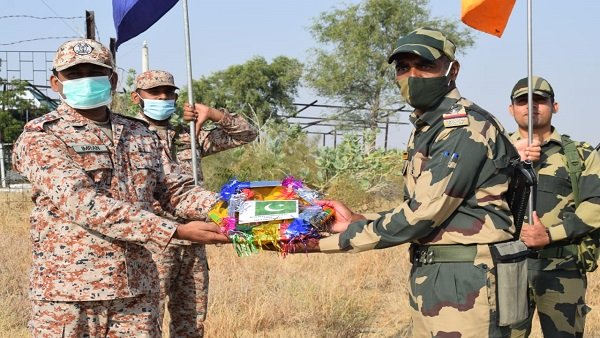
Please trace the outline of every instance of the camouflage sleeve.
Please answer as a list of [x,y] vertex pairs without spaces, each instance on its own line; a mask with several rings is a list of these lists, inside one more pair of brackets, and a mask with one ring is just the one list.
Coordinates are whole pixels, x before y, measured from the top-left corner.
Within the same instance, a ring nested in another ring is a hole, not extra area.
[[258,135],[258,130],[247,121],[240,114],[234,114],[224,111],[224,116],[220,121],[215,123],[216,126],[210,130],[202,130],[198,136],[198,142],[202,156],[206,156],[215,153],[240,146],[252,142]]
[[118,240],[135,242],[145,245],[151,250],[156,252],[165,247],[169,242],[176,229],[177,224],[169,220],[162,218],[126,202],[112,198],[98,191],[93,180],[86,173],[68,154],[65,144],[54,136],[39,132],[24,132],[16,143],[13,157],[15,169],[26,177],[31,183],[34,190],[34,195],[47,197],[70,221],[88,230],[93,231]]
[[206,189],[204,183],[200,182],[196,187],[193,176],[184,173],[179,164],[171,159],[167,150],[163,148],[161,152],[161,162],[163,163],[164,173],[159,185],[155,194],[155,199],[160,203],[162,208],[174,216],[188,220],[206,220],[208,211],[218,198],[217,194]]
[[557,241],[567,239],[574,239],[582,236],[591,231],[600,227],[600,155],[591,146],[586,144],[582,149],[584,161],[584,168],[579,181],[579,189],[580,203],[574,213],[565,208],[562,218],[562,223],[552,225],[548,225],[552,241]]
[[374,220],[365,220],[352,223],[345,232],[340,233],[338,243],[332,243],[338,236],[323,239],[319,244],[322,251],[360,251],[384,248],[416,240],[429,234],[455,212],[466,196],[474,191],[477,177],[491,151],[488,147],[491,141],[467,128],[446,129],[431,146],[429,157],[417,152],[406,168],[407,172],[405,176],[414,181],[414,194],[407,197],[401,205],[390,212]]

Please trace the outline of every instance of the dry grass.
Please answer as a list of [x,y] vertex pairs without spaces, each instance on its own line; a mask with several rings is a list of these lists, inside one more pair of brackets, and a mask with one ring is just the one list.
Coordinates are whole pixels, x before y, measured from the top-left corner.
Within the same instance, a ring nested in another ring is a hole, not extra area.
[[406,299],[407,293],[404,282],[409,266],[406,255],[406,250],[398,249],[355,255],[300,254],[283,258],[271,252],[264,252],[256,256],[237,258],[230,246],[209,248],[209,262],[211,270],[210,304],[206,326],[208,337],[322,337],[353,337],[369,334],[381,336],[402,336],[409,324],[408,304],[397,299]]
[[29,304],[27,299],[28,281],[28,269],[31,261],[28,231],[28,217],[32,204],[29,200],[29,192],[25,193],[0,193],[0,337],[27,337],[28,333],[26,327],[29,315]]
[[[410,324],[407,297],[406,283],[409,267],[405,246],[353,255],[347,254],[327,255],[323,254],[297,255],[282,257],[268,251],[251,257],[237,257],[231,246],[216,247],[211,246],[208,251],[211,281],[208,318],[206,324],[206,337],[410,337]],[[27,276],[29,263],[28,216],[32,206],[27,197],[0,193],[0,286],[0,337],[28,337],[26,326],[29,308],[27,297]],[[600,273],[596,272],[589,277],[588,302],[593,309],[599,306]],[[586,322],[586,337],[600,337],[600,316],[598,311],[591,311]],[[539,328],[535,327],[532,337],[541,337]]]

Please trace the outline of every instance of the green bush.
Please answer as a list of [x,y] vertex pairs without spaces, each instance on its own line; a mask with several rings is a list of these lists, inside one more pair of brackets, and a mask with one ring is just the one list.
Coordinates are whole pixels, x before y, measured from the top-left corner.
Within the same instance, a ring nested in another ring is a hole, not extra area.
[[268,123],[261,128],[261,135],[258,140],[250,144],[206,157],[201,161],[206,182],[209,188],[218,191],[224,183],[233,178],[243,181],[262,180],[279,180],[289,175],[302,179],[307,184],[324,193],[327,198],[341,200],[356,211],[376,211],[390,208],[397,205],[402,197],[402,154],[399,150],[375,151],[368,154],[364,154],[362,143],[357,135],[349,135],[335,148],[324,147],[318,148],[316,139],[310,139],[298,126],[281,123]]

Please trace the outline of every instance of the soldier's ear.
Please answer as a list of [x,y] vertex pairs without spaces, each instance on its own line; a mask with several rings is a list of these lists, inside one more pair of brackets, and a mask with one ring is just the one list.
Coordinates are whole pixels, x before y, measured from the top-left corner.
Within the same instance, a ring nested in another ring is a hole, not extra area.
[[117,87],[118,81],[118,74],[115,72],[114,71],[110,77],[111,86],[113,91],[115,91]]
[[138,93],[135,90],[131,92],[130,97],[131,100],[134,104],[139,105],[141,103],[141,99]]
[[555,114],[557,113],[559,109],[559,105],[557,101],[553,102],[552,107],[552,113]]
[[508,110],[511,116],[514,118],[514,114],[513,105],[512,103],[508,106]]
[[56,75],[51,75],[50,77],[50,81],[51,89],[55,92],[59,92],[59,84],[60,84]]
[[456,81],[460,68],[460,63],[457,61],[459,60],[454,60],[450,71],[450,77],[455,81]]

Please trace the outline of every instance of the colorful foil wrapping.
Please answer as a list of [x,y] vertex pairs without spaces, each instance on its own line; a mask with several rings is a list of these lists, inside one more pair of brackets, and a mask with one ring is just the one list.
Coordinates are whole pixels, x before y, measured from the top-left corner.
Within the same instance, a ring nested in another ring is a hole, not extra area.
[[[333,214],[333,209],[320,207],[315,201],[322,198],[321,194],[305,186],[301,180],[289,176],[281,181],[261,181],[243,182],[236,180],[232,180],[223,185],[220,194],[220,200],[208,213],[211,220],[220,225],[223,233],[227,234],[232,241],[238,256],[247,256],[257,253],[263,248],[267,248],[287,254],[292,251],[298,243],[304,243],[310,238],[321,238],[321,232],[327,231],[326,224]],[[291,200],[298,200],[298,216],[294,218],[272,220],[240,224],[239,215],[242,207],[248,201],[288,201]]]

